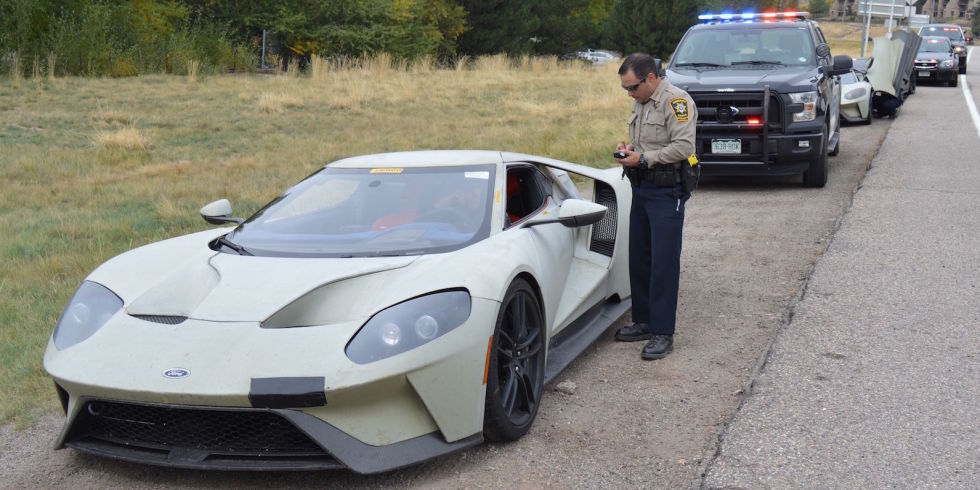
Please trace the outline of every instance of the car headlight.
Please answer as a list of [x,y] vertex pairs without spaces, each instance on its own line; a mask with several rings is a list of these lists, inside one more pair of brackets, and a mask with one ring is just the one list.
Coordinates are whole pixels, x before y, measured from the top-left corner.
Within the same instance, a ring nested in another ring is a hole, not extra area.
[[863,87],[858,87],[849,91],[845,94],[845,98],[850,100],[857,99],[864,96],[866,93],[866,89]]
[[954,60],[950,59],[946,60],[942,60],[939,65],[942,68],[951,68],[954,66],[955,62]]
[[123,301],[110,290],[99,284],[84,280],[71,299],[61,316],[54,331],[53,338],[56,348],[62,350],[72,346],[88,338],[101,328],[114,314],[122,308]]
[[954,52],[957,54],[961,54],[965,52],[965,48],[961,46],[955,46],[954,48]]
[[469,317],[471,309],[471,298],[467,291],[455,290],[435,293],[409,300],[390,307],[374,315],[355,335],[346,348],[346,354],[355,363],[364,364],[387,358],[426,344],[463,324]]
[[793,104],[803,104],[803,110],[793,114],[793,122],[813,121],[816,117],[816,111],[817,91],[809,91],[811,92],[790,93],[789,95]]

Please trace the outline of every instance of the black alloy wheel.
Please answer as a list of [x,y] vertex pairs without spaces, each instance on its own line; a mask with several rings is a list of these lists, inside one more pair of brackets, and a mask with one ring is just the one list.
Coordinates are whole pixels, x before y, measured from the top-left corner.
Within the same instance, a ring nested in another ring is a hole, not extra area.
[[545,338],[543,316],[535,294],[530,285],[524,279],[516,279],[508,289],[500,308],[493,337],[486,391],[484,422],[484,435],[490,441],[510,441],[518,439],[529,430],[535,418],[542,396],[545,367]]

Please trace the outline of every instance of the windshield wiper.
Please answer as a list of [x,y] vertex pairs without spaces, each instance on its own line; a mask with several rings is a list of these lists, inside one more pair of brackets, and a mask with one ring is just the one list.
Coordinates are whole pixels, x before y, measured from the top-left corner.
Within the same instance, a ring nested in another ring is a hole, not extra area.
[[246,248],[227,239],[225,235],[223,235],[218,237],[215,241],[220,244],[232,250],[241,255],[253,256],[253,254],[246,249]]
[[728,66],[714,63],[704,62],[689,62],[687,63],[678,63],[674,66],[679,67],[687,66],[700,67],[717,67]]
[[745,64],[752,65],[783,65],[784,63],[777,61],[766,61],[754,60],[752,61],[740,61],[730,63],[733,65],[747,65]]

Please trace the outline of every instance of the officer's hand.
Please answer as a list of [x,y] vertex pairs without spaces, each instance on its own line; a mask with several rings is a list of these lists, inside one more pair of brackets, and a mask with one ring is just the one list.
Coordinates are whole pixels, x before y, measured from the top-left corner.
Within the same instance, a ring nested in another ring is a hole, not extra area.
[[626,167],[636,167],[639,163],[640,153],[633,151],[629,149],[619,149],[618,147],[617,151],[624,151],[627,153],[626,157],[620,159],[616,158],[617,162]]

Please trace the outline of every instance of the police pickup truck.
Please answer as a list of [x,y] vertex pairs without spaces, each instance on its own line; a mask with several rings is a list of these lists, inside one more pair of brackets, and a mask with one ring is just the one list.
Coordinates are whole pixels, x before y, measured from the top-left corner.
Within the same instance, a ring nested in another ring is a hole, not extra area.
[[667,76],[671,83],[687,91],[696,103],[698,110],[696,148],[705,175],[803,175],[803,185],[810,187],[823,187],[827,181],[828,168],[827,155],[837,155],[840,145],[840,75],[852,69],[852,59],[845,55],[832,57],[830,48],[817,23],[808,19],[807,12],[699,15],[700,22],[688,30],[676,48],[667,69]]

